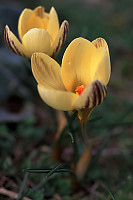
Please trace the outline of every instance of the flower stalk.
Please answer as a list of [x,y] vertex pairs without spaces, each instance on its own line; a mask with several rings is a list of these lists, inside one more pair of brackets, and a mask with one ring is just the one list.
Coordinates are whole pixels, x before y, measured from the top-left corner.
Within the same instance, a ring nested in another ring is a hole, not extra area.
[[84,148],[82,154],[79,159],[77,163],[76,164],[75,169],[75,173],[78,181],[81,181],[84,177],[90,164],[92,155],[92,148],[93,144],[92,141],[89,140],[88,137],[86,130],[86,124],[83,123],[81,126],[83,141],[84,139],[84,145],[85,143]]
[[74,163],[76,163],[78,159],[79,155],[78,157],[79,152],[78,154],[78,148],[75,134],[75,129],[74,129],[70,120],[70,116],[69,116],[68,112],[64,112],[68,123],[69,129],[72,134],[74,141],[73,143],[72,141],[73,146],[74,154],[73,158],[74,157],[73,161],[74,159]]

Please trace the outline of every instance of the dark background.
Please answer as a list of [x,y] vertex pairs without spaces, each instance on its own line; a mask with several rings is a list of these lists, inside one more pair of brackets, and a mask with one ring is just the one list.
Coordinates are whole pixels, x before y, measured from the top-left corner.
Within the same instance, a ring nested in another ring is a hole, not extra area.
[[[77,37],[83,37],[91,41],[99,37],[103,37],[107,42],[109,46],[111,61],[112,72],[110,81],[108,85],[108,94],[103,104],[97,107],[91,115],[87,128],[90,138],[100,138],[99,143],[94,146],[94,158],[99,152],[99,160],[92,162],[93,167],[90,166],[87,177],[78,191],[73,192],[68,174],[59,174],[52,178],[43,186],[45,190],[38,190],[28,197],[40,200],[45,198],[48,199],[62,199],[66,200],[73,199],[111,199],[106,188],[101,184],[101,178],[105,180],[115,193],[119,200],[133,200],[133,158],[132,160],[133,149],[133,75],[133,1],[129,0],[70,0],[65,1],[61,0],[30,1],[24,0],[17,1],[9,0],[0,1],[0,155],[0,188],[4,188],[18,193],[24,174],[21,170],[26,168],[30,165],[33,168],[50,168],[57,165],[52,160],[50,154],[52,150],[53,141],[57,128],[57,121],[56,112],[43,103],[38,94],[35,81],[31,71],[30,62],[27,58],[21,57],[10,51],[5,43],[3,33],[5,25],[8,25],[14,34],[18,37],[17,26],[19,16],[24,8],[29,8],[33,9],[40,5],[45,7],[47,13],[53,5],[58,13],[60,24],[66,19],[69,23],[69,30],[66,42],[57,57],[57,61],[61,64],[61,59],[65,49],[71,41]],[[33,174],[28,178],[27,188],[32,187],[41,181],[41,176],[37,174]],[[82,149],[82,142],[80,139],[80,128],[76,132],[79,139],[79,150]],[[71,147],[71,139],[67,137],[67,145]],[[0,193],[2,200],[6,197]],[[71,148],[67,148],[68,153]],[[75,121],[76,126],[79,123]],[[103,150],[99,151],[100,147]]]

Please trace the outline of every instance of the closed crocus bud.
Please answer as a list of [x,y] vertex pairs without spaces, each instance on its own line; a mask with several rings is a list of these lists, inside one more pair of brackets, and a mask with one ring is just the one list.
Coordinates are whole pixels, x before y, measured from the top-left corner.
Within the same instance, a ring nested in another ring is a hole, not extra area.
[[12,51],[19,55],[24,56],[31,58],[31,55],[35,52],[39,52],[44,53],[52,57],[53,56],[57,53],[63,44],[65,40],[68,29],[68,22],[65,20],[62,24],[60,28],[59,26],[59,22],[57,14],[54,8],[52,7],[49,13],[45,12],[43,7],[39,6],[33,10],[29,9],[24,9],[19,18],[18,25],[18,32],[20,40],[20,42],[16,37],[13,33],[12,33],[7,25],[6,24],[5,31],[5,40],[8,45]]

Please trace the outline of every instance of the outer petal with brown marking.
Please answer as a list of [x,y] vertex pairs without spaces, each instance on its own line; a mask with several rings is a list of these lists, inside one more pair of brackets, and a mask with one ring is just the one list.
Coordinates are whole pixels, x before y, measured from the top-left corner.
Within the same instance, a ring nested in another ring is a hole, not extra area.
[[52,54],[55,55],[60,49],[61,48],[65,41],[68,30],[69,25],[67,21],[65,20],[62,24],[58,33],[52,45]]
[[109,54],[109,51],[107,43],[105,40],[106,39],[100,38],[98,38],[94,40],[93,39],[92,44],[97,48],[103,47],[106,48],[106,49]]
[[34,76],[36,79],[39,85],[41,85],[46,88],[49,89],[55,89],[62,90],[66,90],[63,84],[61,76],[61,69],[58,63],[53,59],[47,55],[43,53],[34,53],[31,58],[32,71]]
[[105,49],[104,55],[101,61],[100,61],[98,66],[94,74],[93,73],[93,77],[94,81],[97,77],[97,79],[102,79],[104,82],[106,86],[110,78],[111,70],[110,57],[109,53],[109,49],[106,41],[104,40],[106,39],[101,38],[97,38],[97,39],[92,41],[92,44],[98,49]]
[[95,80],[95,81],[88,85],[86,88],[75,102],[73,106],[73,108],[77,110],[84,109],[92,108],[102,103],[104,99],[105,98],[107,93],[107,89],[106,89],[105,85],[98,80]]
[[25,51],[23,46],[16,37],[10,30],[8,26],[6,25],[4,33],[5,40],[10,49],[15,53],[19,55],[24,56],[26,55],[26,51]]
[[103,47],[98,49],[100,50],[104,50],[104,54],[103,54],[102,58],[98,64],[96,70],[93,72],[92,77],[92,81],[98,79],[98,80],[102,80],[104,82],[105,86],[108,84],[110,77],[111,73],[111,69],[110,58],[109,54],[105,48],[103,49]]

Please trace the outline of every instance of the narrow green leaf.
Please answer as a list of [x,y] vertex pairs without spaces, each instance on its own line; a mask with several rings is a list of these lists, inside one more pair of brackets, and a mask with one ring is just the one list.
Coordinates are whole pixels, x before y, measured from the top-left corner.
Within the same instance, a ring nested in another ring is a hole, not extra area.
[[[70,117],[68,113],[69,112],[64,112],[65,115],[68,123],[69,132],[70,131],[74,139],[74,142],[71,144],[73,144],[74,154],[74,162],[76,163],[78,159],[78,153],[79,155],[78,150],[78,149],[77,145],[75,132],[75,128],[73,128],[72,122]],[[77,115],[77,113],[76,111],[73,118],[76,119],[74,117],[78,116]]]
[[64,164],[62,163],[58,165],[55,167],[55,168],[50,170],[46,177],[45,176],[42,182],[38,184],[34,187],[31,189],[29,189],[31,190],[27,192],[26,195],[28,195],[36,191],[42,187],[48,180],[48,179],[52,174],[56,172],[57,169],[60,169],[58,168]]
[[117,199],[111,190],[109,186],[106,182],[102,180],[102,182],[105,187],[110,195],[112,199],[113,200],[117,200]]
[[[27,169],[26,172],[33,173],[48,173],[53,169]],[[72,173],[74,172],[70,169],[62,168],[58,169],[53,173],[58,173],[67,172]]]
[[47,182],[48,178],[46,177],[45,177],[42,182],[38,184],[27,192],[25,196],[26,196],[30,194],[31,194],[39,189]]
[[26,182],[29,174],[29,172],[26,172],[22,183],[20,187],[20,189],[18,195],[17,200],[20,200],[22,197],[22,195],[25,185]]
[[56,172],[56,170],[60,168],[63,164],[64,163],[62,163],[58,165],[49,172],[46,177],[48,178],[49,177],[55,172]]
[[68,125],[66,125],[61,132],[59,139],[58,138],[57,145],[59,146],[61,143],[63,138],[64,138],[67,128],[68,130]]
[[71,132],[68,132],[68,134],[71,138],[72,143],[76,142],[75,141],[73,136]]

